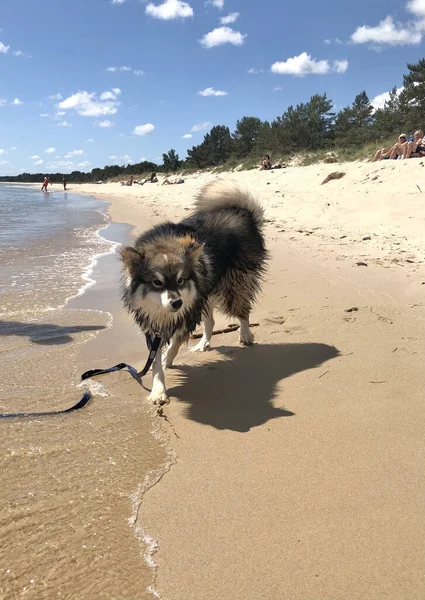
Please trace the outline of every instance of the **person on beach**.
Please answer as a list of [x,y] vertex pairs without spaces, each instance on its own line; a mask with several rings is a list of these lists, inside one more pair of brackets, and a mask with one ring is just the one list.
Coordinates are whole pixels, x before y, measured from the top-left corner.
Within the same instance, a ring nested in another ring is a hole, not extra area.
[[270,156],[266,154],[264,157],[259,170],[270,170],[272,167],[270,159]]
[[377,151],[373,157],[372,162],[374,162],[385,159],[393,159],[397,157],[403,157],[407,150],[407,144],[409,143],[405,134],[400,134],[397,142],[390,148],[383,148]]
[[149,179],[145,179],[144,181],[140,182],[135,182],[138,183],[139,185],[143,185],[146,183],[157,183],[158,181],[158,179],[155,172],[154,172]]
[[41,191],[43,191],[47,192],[47,187],[50,181],[48,177],[46,176],[45,175],[44,180],[41,189]]
[[173,182],[169,181],[168,178],[166,178],[163,183],[162,185],[170,185],[183,184],[184,182],[184,180],[182,179],[177,179]]
[[63,178],[63,185],[64,191],[66,191],[67,181],[65,175]]
[[424,156],[425,154],[425,147],[424,134],[422,130],[417,130],[414,134],[413,141],[408,141],[406,147],[404,158],[408,159],[408,158]]
[[121,185],[128,186],[132,186],[133,184],[134,179],[133,175],[131,175],[129,180],[121,182]]

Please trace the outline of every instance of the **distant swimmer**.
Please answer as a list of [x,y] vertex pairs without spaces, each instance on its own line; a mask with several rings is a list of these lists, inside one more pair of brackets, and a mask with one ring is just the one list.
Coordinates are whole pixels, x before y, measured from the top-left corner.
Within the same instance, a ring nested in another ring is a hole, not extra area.
[[63,185],[64,191],[66,191],[67,181],[65,175],[63,178]]

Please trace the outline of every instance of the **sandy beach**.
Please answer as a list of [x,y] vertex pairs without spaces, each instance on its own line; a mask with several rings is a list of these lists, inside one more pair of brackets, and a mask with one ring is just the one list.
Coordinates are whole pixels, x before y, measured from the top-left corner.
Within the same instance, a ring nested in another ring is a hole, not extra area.
[[[250,348],[238,347],[236,332],[214,336],[211,352],[194,354],[184,347],[168,377],[171,401],[160,418],[148,404],[147,393],[127,373],[115,374],[98,380],[123,400],[123,407],[110,404],[111,460],[118,463],[119,477],[104,469],[103,492],[110,497],[106,525],[98,531],[108,545],[117,545],[104,561],[93,562],[72,582],[65,575],[68,563],[63,558],[64,597],[184,600],[417,600],[424,598],[425,515],[424,502],[425,486],[423,448],[425,425],[423,414],[425,292],[425,160],[299,166],[269,172],[199,173],[187,177],[184,185],[166,186],[155,184],[127,187],[116,184],[70,186],[70,193],[88,193],[108,200],[112,222],[132,225],[128,239],[165,219],[183,219],[203,185],[219,176],[239,181],[256,193],[266,212],[266,240],[272,256],[261,296],[252,316],[256,345]],[[114,325],[80,348],[76,372],[125,360],[141,368],[147,355],[143,342],[120,305],[113,278],[100,278],[88,296],[79,300],[86,310],[106,310],[113,315]],[[143,478],[138,472],[137,435],[141,409],[151,420],[155,439],[139,441],[162,467]],[[104,424],[96,430],[98,403],[93,402],[85,428],[96,431],[96,441],[108,431]],[[320,185],[331,172],[344,172],[343,178]],[[109,256],[108,269],[118,269],[116,256]],[[217,329],[230,322],[217,314]],[[139,482],[129,494],[130,482]],[[118,493],[110,493],[115,480]]]
[[[152,591],[169,600],[231,598],[237,600],[373,599],[418,599],[424,596],[423,572],[425,551],[423,450],[424,322],[425,175],[424,160],[358,163],[291,168],[267,172],[250,171],[222,175],[243,183],[256,192],[266,210],[266,235],[272,258],[261,297],[253,316],[257,346],[239,349],[236,334],[217,335],[212,351],[197,356],[183,349],[169,378],[172,400],[165,411],[168,421],[163,428],[175,455],[171,470],[143,496],[138,513],[139,526],[154,540],[150,559],[155,571]],[[197,173],[178,186],[151,185],[123,187],[118,184],[79,187],[79,191],[108,195],[112,220],[133,224],[135,234],[162,220],[183,218],[201,186],[218,175]],[[345,177],[320,185],[330,172],[345,172]],[[147,402],[147,394],[136,390],[142,403]],[[228,322],[218,318],[217,327]]]

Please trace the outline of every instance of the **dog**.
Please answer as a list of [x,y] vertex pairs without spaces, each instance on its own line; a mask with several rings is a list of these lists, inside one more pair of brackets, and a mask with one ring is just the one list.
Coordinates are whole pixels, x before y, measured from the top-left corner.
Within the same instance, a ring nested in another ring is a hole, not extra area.
[[150,398],[156,405],[168,402],[163,369],[171,367],[182,344],[189,341],[190,335],[203,320],[204,335],[193,350],[202,352],[209,349],[214,326],[213,311],[216,307],[226,315],[240,321],[240,343],[248,346],[254,342],[249,326],[249,316],[260,289],[268,258],[263,231],[263,209],[248,190],[232,182],[218,180],[204,187],[196,200],[193,211],[189,217],[178,223],[166,222],[157,226],[138,237],[133,247],[123,247],[120,252],[123,264],[122,297],[125,306],[145,335],[148,348],[151,349],[155,336],[159,334],[165,353],[158,352],[152,365],[153,381]]

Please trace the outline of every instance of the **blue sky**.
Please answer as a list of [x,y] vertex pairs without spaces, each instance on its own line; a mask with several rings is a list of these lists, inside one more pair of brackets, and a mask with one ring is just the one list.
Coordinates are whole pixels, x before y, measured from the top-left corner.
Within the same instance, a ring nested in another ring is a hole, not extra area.
[[2,3],[0,18],[0,174],[15,174],[21,172],[88,170],[94,167],[146,159],[156,161],[173,146],[183,158],[191,146],[200,143],[210,124],[224,124],[233,129],[237,118],[250,115],[269,120],[283,113],[287,106],[308,100],[312,94],[326,92],[338,109],[351,103],[357,93],[365,89],[371,99],[382,104],[384,93],[394,86],[401,86],[407,62],[414,62],[422,57],[425,32],[425,0],[358,0],[354,2],[335,0],[295,2],[243,0],[78,0],[16,0]]

